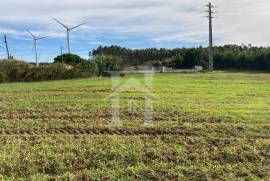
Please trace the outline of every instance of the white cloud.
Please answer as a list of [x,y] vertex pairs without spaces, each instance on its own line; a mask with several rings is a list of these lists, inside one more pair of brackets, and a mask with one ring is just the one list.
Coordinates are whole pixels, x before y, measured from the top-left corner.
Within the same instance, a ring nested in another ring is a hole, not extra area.
[[[7,1],[0,1],[1,12],[0,19],[0,33],[6,32],[18,36],[27,36],[24,31],[24,27],[29,27],[37,34],[41,36],[46,35],[57,38],[61,38],[65,36],[64,30],[50,19],[56,17],[70,25],[74,25],[82,22],[87,21],[88,25],[73,33],[74,36],[79,36],[87,39],[87,41],[95,41],[99,42],[98,38],[102,38],[105,34],[109,34],[116,38],[139,36],[158,43],[175,42],[182,41],[202,43],[207,43],[208,28],[204,4],[208,2],[204,0],[139,0],[112,0],[108,1],[90,0],[44,0],[40,1],[32,0],[11,0]],[[216,44],[237,43],[250,43],[258,45],[267,45],[270,40],[270,22],[268,21],[270,4],[270,0],[261,0],[257,1],[251,0],[213,0],[213,4],[218,6],[216,9],[218,18],[214,20],[214,35],[216,39]]]
[[105,45],[107,43],[98,41],[92,41],[94,42],[90,42],[90,44],[97,45]]

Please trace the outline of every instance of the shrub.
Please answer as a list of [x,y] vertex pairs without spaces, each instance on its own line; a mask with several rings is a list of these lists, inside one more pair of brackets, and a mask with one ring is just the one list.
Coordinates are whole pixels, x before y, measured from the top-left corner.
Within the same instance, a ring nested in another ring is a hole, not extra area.
[[183,68],[184,58],[181,54],[178,54],[172,58],[172,62],[174,67],[177,68]]
[[4,72],[0,72],[0,81],[1,83],[6,82],[7,78],[7,76]]
[[[42,81],[49,80],[70,79],[82,77],[82,75],[86,77],[85,74],[82,74],[83,70],[82,71],[78,68],[74,68],[73,66],[69,66],[64,64],[50,64],[41,66],[37,68],[30,64],[25,62],[13,61],[0,61],[0,82],[23,82]],[[87,74],[88,77],[91,74]]]
[[88,61],[85,60],[75,64],[73,66],[71,65],[59,63],[49,64],[41,64],[41,66],[37,68],[29,63],[14,60],[10,61],[0,61],[0,82],[25,82],[40,81],[53,80],[68,79],[81,78],[85,78],[98,75],[99,76],[104,75],[104,71],[118,71],[122,70],[124,66],[122,62],[119,58],[111,56],[99,56],[92,59],[94,60]]
[[151,64],[153,66],[162,66],[162,62],[160,61],[152,61]]
[[79,70],[82,78],[93,76],[95,76],[97,71],[97,67],[95,63],[92,61],[85,61],[83,62],[82,62],[75,67],[78,72]]
[[103,75],[105,71],[120,71],[124,69],[124,65],[122,60],[118,57],[112,56],[96,56],[92,61],[93,70],[95,70],[95,73],[99,76]]
[[9,82],[20,81],[24,81],[23,78],[32,67],[33,69],[33,66],[32,65],[25,62],[19,61],[13,61],[15,60],[10,61],[4,60],[5,61],[0,61],[0,71],[2,75],[3,76],[5,77],[5,81]]
[[65,73],[67,70],[63,64],[59,64],[55,63],[57,64],[53,64],[42,67],[39,68],[40,73],[42,74],[42,78],[45,80],[54,80],[61,79],[63,78]]

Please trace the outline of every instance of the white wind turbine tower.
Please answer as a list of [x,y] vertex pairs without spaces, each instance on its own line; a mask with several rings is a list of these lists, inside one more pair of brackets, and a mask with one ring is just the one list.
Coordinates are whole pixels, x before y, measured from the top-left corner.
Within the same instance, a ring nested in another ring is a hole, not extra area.
[[76,26],[72,27],[71,28],[61,22],[55,18],[52,18],[52,19],[65,28],[67,32],[67,43],[68,53],[70,54],[71,53],[70,44],[70,31],[75,29],[83,25],[87,24],[88,23],[83,23]]
[[27,29],[26,30],[33,39],[33,48],[35,52],[36,66],[37,67],[39,67],[38,57],[37,48],[37,40],[40,40],[48,37],[49,36],[41,37],[36,37],[32,32]]

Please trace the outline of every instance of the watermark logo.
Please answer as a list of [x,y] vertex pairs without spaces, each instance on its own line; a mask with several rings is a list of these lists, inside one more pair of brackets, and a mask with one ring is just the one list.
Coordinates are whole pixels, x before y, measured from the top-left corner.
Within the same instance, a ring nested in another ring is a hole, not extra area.
[[[120,118],[120,114],[121,114],[120,110],[121,94],[124,93],[140,93],[140,95],[144,95],[143,96],[139,98],[144,101],[144,124],[145,126],[149,126],[153,125],[153,99],[155,99],[155,96],[153,94],[153,81],[154,73],[150,73],[144,74],[144,81],[140,81],[133,77],[126,79],[125,77],[122,81],[120,77],[121,73],[119,72],[110,72],[110,73],[112,77],[112,94],[105,99],[107,100],[111,100],[112,125],[110,125],[114,127],[118,127],[122,126],[122,122]],[[135,112],[138,107],[137,102],[132,96],[128,101],[128,111],[131,112]]]

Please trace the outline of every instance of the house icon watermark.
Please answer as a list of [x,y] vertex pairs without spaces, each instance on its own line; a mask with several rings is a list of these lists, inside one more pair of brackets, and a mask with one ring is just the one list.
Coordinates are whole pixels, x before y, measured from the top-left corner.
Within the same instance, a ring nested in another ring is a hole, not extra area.
[[[142,96],[143,94],[144,104],[144,125],[146,126],[150,126],[154,124],[153,119],[153,112],[154,114],[153,105],[153,99],[157,99],[156,98],[153,94],[153,81],[154,73],[147,73],[143,74],[144,76],[144,83],[142,83],[137,79],[133,77],[132,77],[128,79],[123,82],[120,77],[121,73],[122,72],[109,72],[111,76],[112,80],[111,85],[112,83],[112,94],[105,98],[105,100],[111,100],[112,127],[120,127],[122,126],[122,122],[120,118],[120,109],[121,93],[132,92],[137,92],[141,93]],[[128,106],[129,107],[129,111],[133,111],[136,110],[136,101],[132,98],[130,98]]]

